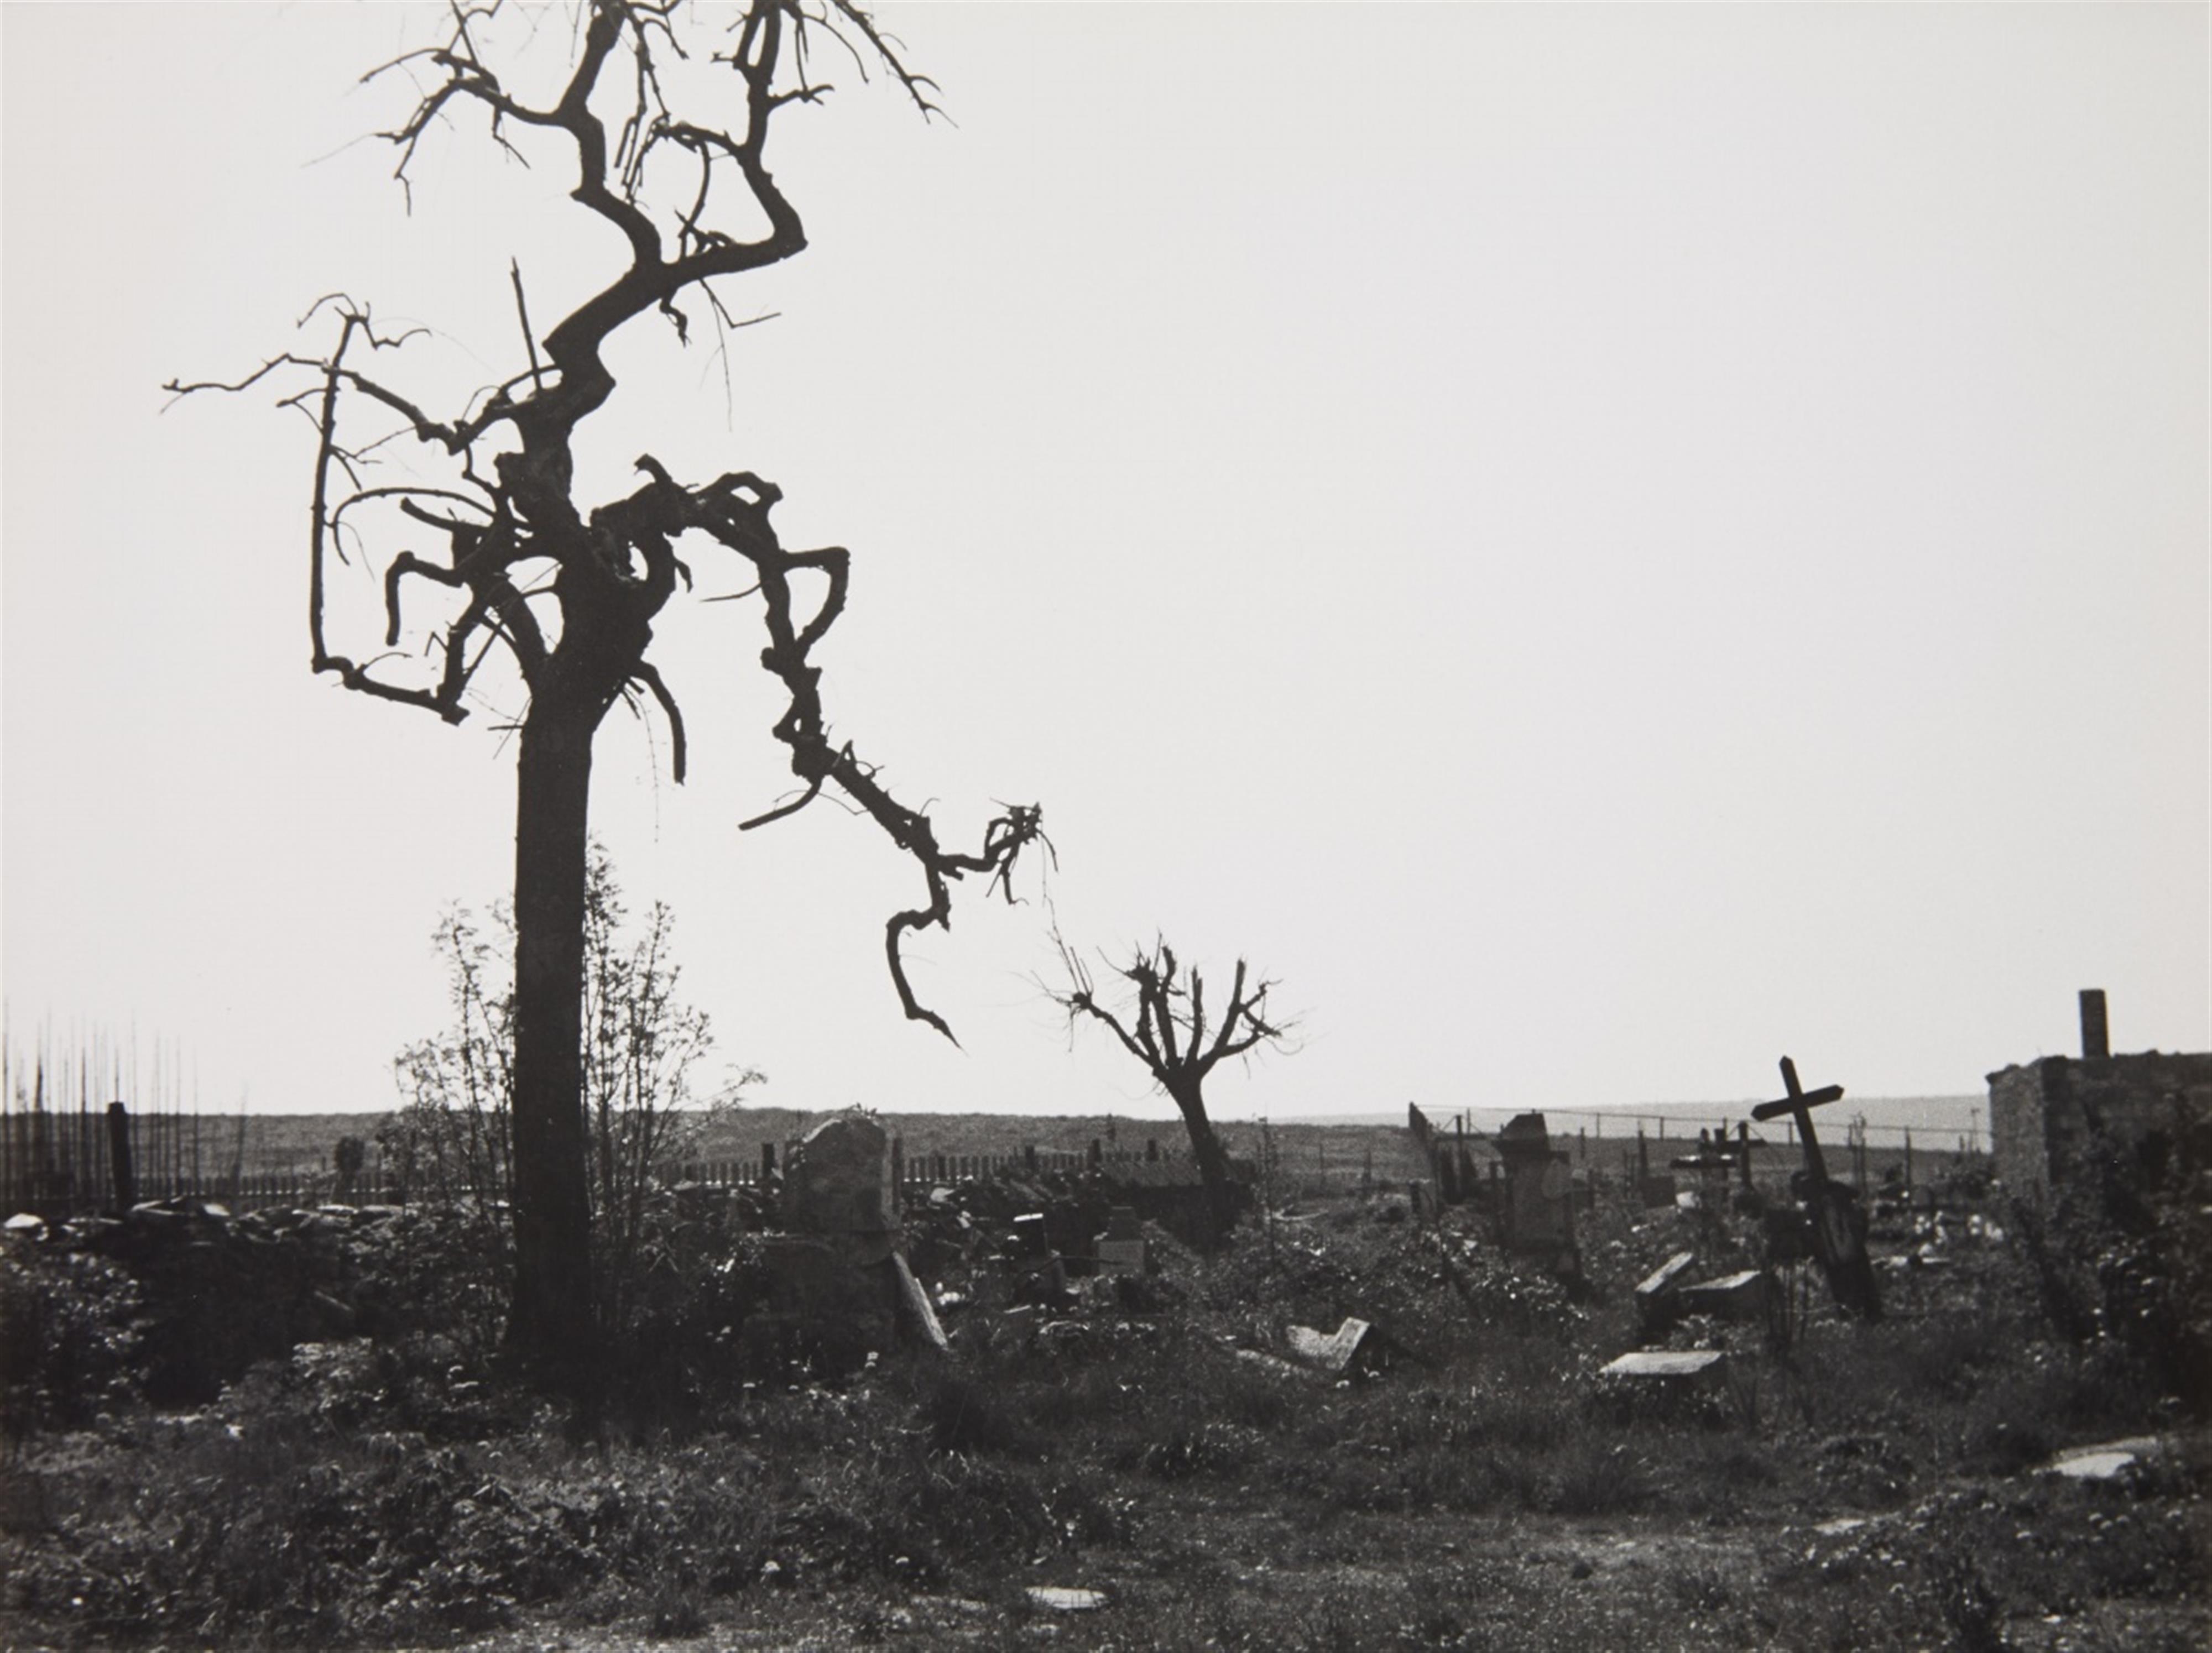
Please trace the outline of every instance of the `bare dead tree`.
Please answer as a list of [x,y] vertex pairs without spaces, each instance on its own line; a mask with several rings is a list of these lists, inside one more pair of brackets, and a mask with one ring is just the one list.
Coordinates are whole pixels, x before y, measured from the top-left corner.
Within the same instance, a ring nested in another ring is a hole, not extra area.
[[1071,1031],[1085,1017],[1104,1025],[1175,1103],[1185,1123],[1206,1195],[1210,1220],[1209,1244],[1217,1245],[1226,1234],[1234,1215],[1234,1193],[1229,1162],[1205,1109],[1204,1082],[1222,1061],[1267,1047],[1286,1051],[1291,1026],[1271,1017],[1266,1005],[1273,981],[1252,978],[1245,960],[1237,960],[1226,1007],[1210,1027],[1205,984],[1198,967],[1182,968],[1165,940],[1157,937],[1149,948],[1137,948],[1114,972],[1127,990],[1120,1011],[1101,1001],[1089,967],[1076,951],[1055,936],[1066,984],[1046,984],[1046,991],[1067,1014]]
[[[648,454],[635,462],[645,481],[628,495],[587,506],[574,488],[576,435],[618,387],[606,348],[618,329],[655,313],[688,336],[691,304],[737,327],[712,283],[789,259],[806,245],[802,221],[766,165],[772,121],[789,104],[817,102],[830,88],[809,67],[817,44],[842,48],[858,73],[880,70],[927,118],[934,89],[854,0],[746,0],[714,49],[707,17],[675,0],[588,0],[557,92],[534,103],[502,80],[498,3],[455,0],[447,39],[371,72],[412,76],[421,95],[389,140],[404,186],[426,136],[471,117],[514,159],[566,158],[580,214],[617,231],[627,262],[540,336],[532,332],[520,271],[509,262],[521,333],[517,371],[442,414],[392,376],[409,336],[379,330],[368,306],[340,294],[317,301],[300,324],[323,348],[288,350],[234,383],[171,384],[177,394],[272,383],[314,426],[307,613],[313,669],[358,693],[422,709],[454,724],[488,657],[511,660],[528,699],[520,727],[514,905],[516,926],[514,1135],[517,1269],[509,1341],[526,1357],[572,1349],[591,1278],[580,1061],[589,793],[593,736],[615,702],[655,704],[667,722],[674,779],[686,772],[686,731],[676,697],[647,654],[654,617],[692,575],[678,542],[732,554],[747,567],[768,630],[761,661],[788,697],[772,733],[788,748],[798,794],[741,824],[746,831],[788,816],[833,788],[912,857],[927,899],[888,918],[884,938],[891,981],[905,1014],[952,1037],[945,1020],[916,1001],[899,949],[909,931],[950,923],[950,883],[974,873],[1006,893],[1018,855],[1042,834],[1037,808],[1003,806],[970,851],[942,845],[926,813],[896,799],[850,743],[832,737],[811,654],[846,606],[850,569],[846,548],[787,549],[769,521],[781,490],[744,469],[686,485]],[[384,600],[380,653],[337,652],[326,632],[331,561],[360,556],[378,573]],[[402,599],[426,585],[444,595],[432,619],[415,617]]]

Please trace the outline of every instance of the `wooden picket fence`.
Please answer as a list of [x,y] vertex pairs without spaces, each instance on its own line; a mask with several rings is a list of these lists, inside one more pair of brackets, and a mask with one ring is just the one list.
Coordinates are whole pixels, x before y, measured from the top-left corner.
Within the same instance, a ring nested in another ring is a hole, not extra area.
[[[344,1180],[330,1170],[246,1169],[242,1128],[233,1136],[233,1120],[191,1113],[126,1114],[132,1201],[194,1198],[217,1202],[234,1212],[337,1202],[354,1204],[405,1204],[415,1192],[373,1147],[358,1176]],[[81,1108],[64,1111],[19,1108],[0,1115],[0,1216],[28,1212],[52,1220],[115,1209],[121,1201],[113,1153],[113,1128],[106,1111]],[[1179,1152],[1149,1142],[1145,1151],[1084,1152],[1030,1148],[1003,1153],[905,1156],[894,1138],[894,1168],[903,1194],[921,1197],[932,1186],[1010,1176],[1079,1174],[1087,1170],[1181,1161]],[[770,1177],[788,1145],[765,1144],[760,1158],[695,1160],[668,1168],[667,1182],[726,1188],[756,1188]]]

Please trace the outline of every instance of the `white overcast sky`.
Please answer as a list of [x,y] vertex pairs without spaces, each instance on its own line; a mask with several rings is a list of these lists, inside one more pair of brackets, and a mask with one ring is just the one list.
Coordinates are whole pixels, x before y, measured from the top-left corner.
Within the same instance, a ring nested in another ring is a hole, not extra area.
[[[648,324],[591,443],[597,496],[627,491],[641,451],[694,480],[750,467],[781,483],[786,542],[854,548],[852,606],[818,655],[835,727],[962,838],[1000,800],[1041,800],[1061,859],[1050,896],[1072,941],[1116,949],[1161,929],[1220,984],[1240,953],[1277,978],[1303,1048],[1217,1082],[1223,1111],[1590,1105],[1770,1094],[1778,1054],[1860,1097],[1972,1093],[1996,1066],[2074,1048],[2075,990],[2108,989],[2117,1048],[2208,1049],[2207,8],[2201,6],[884,5],[957,124],[931,124],[829,56],[837,94],[785,115],[771,156],[813,245],[726,296],[745,316],[727,364]],[[438,14],[402,5],[4,7],[4,970],[13,1035],[91,1027],[180,1046],[210,1108],[386,1107],[392,1051],[446,1014],[429,931],[446,903],[500,896],[511,874],[514,760],[487,705],[459,730],[310,677],[303,619],[311,432],[262,393],[163,408],[162,380],[248,370],[335,288],[439,331],[408,351],[489,381],[520,366],[507,267],[519,256],[541,324],[609,266],[601,232],[544,207],[566,169],[518,170],[458,130],[425,151],[410,218],[377,142],[404,88],[356,86],[363,69],[433,37]],[[882,920],[920,892],[877,830],[824,805],[761,833],[733,831],[787,788],[756,608],[678,602],[655,651],[692,724],[692,781],[670,785],[662,738],[617,710],[599,739],[595,820],[634,899],[672,901],[688,993],[782,1106],[1167,1112],[1126,1058],[1064,1026],[1030,980],[1052,960],[1034,870],[1015,909],[980,899],[909,947],[915,982],[965,1048],[901,1020],[880,959]]]

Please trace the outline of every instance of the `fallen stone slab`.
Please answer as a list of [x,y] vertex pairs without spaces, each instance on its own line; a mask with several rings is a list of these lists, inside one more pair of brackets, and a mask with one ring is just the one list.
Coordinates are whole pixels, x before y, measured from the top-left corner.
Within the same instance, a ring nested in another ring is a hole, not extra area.
[[1678,1292],[1682,1277],[1695,1259],[1692,1251],[1684,1250],[1671,1256],[1633,1289],[1640,1336],[1653,1338],[1663,1335],[1679,1313]]
[[1236,1348],[1231,1351],[1237,1359],[1249,1363],[1279,1377],[1312,1381],[1313,1374],[1310,1370],[1265,1352],[1249,1348]]
[[1034,1586],[1026,1589],[1028,1599],[1036,1607],[1054,1612],[1079,1612],[1096,1610],[1106,1607],[1108,1599],[1103,1592],[1091,1589],[1071,1587]]
[[1686,1351],[1637,1350],[1622,1355],[1601,1370],[1600,1377],[1626,1379],[1717,1381],[1725,1369],[1726,1353],[1723,1351]]
[[950,1344],[928,1296],[916,1279],[903,1255],[894,1251],[890,1259],[896,1292],[895,1323],[904,1340],[939,1353],[950,1353]]
[[1684,1250],[1671,1256],[1635,1287],[1635,1294],[1640,1299],[1653,1298],[1676,1289],[1680,1283],[1680,1276],[1694,1261],[1694,1252]]
[[1369,1341],[1373,1329],[1370,1322],[1349,1316],[1335,1333],[1328,1335],[1309,1327],[1292,1325],[1286,1331],[1291,1355],[1338,1376],[1348,1371]]
[[1755,1323],[1766,1318],[1771,1285],[1767,1275],[1758,1270],[1747,1270],[1719,1279],[1684,1287],[1678,1294],[1680,1310],[1684,1314],[1705,1314],[1730,1322]]

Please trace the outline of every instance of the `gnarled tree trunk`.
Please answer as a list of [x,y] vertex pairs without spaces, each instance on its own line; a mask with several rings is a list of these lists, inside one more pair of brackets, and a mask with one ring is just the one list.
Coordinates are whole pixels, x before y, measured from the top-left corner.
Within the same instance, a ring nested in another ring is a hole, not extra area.
[[1185,1123],[1204,1190],[1208,1225],[1203,1248],[1209,1252],[1218,1249],[1226,1240],[1236,1219],[1233,1178],[1228,1156],[1211,1123],[1198,1084],[1178,1084],[1167,1087]]
[[514,1209],[517,1264],[509,1345],[526,1359],[545,1359],[580,1345],[592,1300],[587,1160],[581,1084],[581,1008],[592,741],[602,709],[536,700],[520,733],[514,895],[516,938],[513,1124]]
[[[910,72],[857,0],[751,0],[709,24],[721,49],[687,51],[677,36],[694,25],[663,0],[588,0],[568,76],[550,103],[533,104],[514,94],[491,63],[530,60],[538,22],[489,3],[455,9],[445,46],[398,57],[421,94],[404,123],[382,135],[400,148],[403,182],[425,137],[471,112],[508,153],[562,155],[576,170],[571,201],[627,244],[629,261],[541,336],[532,323],[519,263],[510,260],[523,361],[446,420],[369,369],[412,335],[378,333],[367,306],[337,293],[317,301],[301,325],[336,325],[337,339],[321,355],[284,352],[236,382],[171,383],[178,395],[302,377],[281,404],[308,410],[319,430],[310,517],[308,625],[312,668],[355,691],[462,722],[474,677],[499,643],[530,698],[521,728],[516,826],[513,1228],[518,1261],[509,1341],[518,1354],[552,1364],[591,1345],[593,1322],[581,1028],[592,740],[618,695],[648,694],[668,718],[672,778],[684,778],[686,742],[677,701],[647,654],[653,617],[691,573],[675,549],[687,534],[750,563],[769,634],[761,664],[785,684],[792,705],[773,729],[805,790],[740,826],[743,830],[792,814],[834,784],[918,864],[928,903],[892,915],[884,930],[890,975],[904,1014],[951,1036],[945,1020],[915,1002],[898,950],[909,931],[950,924],[950,883],[975,872],[1006,891],[1016,857],[1043,833],[1035,805],[1004,809],[974,853],[941,846],[927,813],[899,803],[848,742],[831,741],[811,651],[845,606],[849,558],[844,548],[787,551],[768,523],[781,490],[746,470],[685,487],[647,454],[635,463],[648,481],[632,494],[589,509],[576,494],[573,438],[617,389],[603,352],[616,331],[653,314],[689,336],[688,302],[733,325],[711,284],[778,263],[805,248],[804,227],[767,168],[766,143],[775,112],[828,91],[804,67],[810,33],[842,42],[862,69],[880,63],[926,114],[931,82]],[[343,538],[380,569],[386,621],[380,651],[363,658],[329,646],[326,566]],[[404,482],[363,476],[369,455],[403,437],[436,469]],[[404,647],[408,592],[427,584],[444,595],[426,649]],[[663,72],[685,58],[730,73],[728,82]]]

